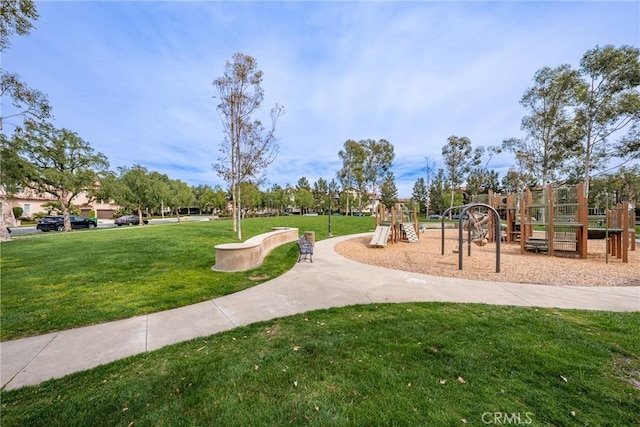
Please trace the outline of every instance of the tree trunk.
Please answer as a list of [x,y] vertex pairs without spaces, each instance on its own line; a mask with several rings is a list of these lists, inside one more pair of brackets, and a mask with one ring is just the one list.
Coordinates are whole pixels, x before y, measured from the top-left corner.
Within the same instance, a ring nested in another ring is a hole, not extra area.
[[242,211],[241,206],[241,202],[240,195],[241,197],[240,189],[241,189],[239,185],[238,184],[237,191],[237,234],[238,240],[242,240],[241,219],[241,213]]
[[232,184],[232,231],[237,232],[238,230],[237,212],[237,208],[238,198],[236,193],[237,189],[235,181]]
[[5,219],[5,207],[10,205],[3,199],[0,202],[0,241],[7,241],[11,240],[10,234],[9,230],[7,226],[7,222]]
[[64,230],[65,232],[72,231],[70,216],[69,206],[65,201],[66,197],[66,193],[62,198],[59,199],[62,209],[64,221]]
[[138,207],[137,210],[138,211],[139,225],[142,226],[144,225],[144,219],[143,221],[142,211],[140,207]]
[[584,167],[585,165],[584,186],[584,195],[587,200],[588,198],[589,189],[590,181],[590,155],[591,145],[590,134],[587,141],[587,148],[585,158],[585,162]]

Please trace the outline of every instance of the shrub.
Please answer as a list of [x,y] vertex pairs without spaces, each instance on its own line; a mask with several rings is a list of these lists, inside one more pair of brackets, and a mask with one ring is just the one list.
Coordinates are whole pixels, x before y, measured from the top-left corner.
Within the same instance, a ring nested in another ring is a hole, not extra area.
[[24,211],[22,207],[19,207],[17,206],[12,208],[13,214],[16,219],[20,219],[22,216]]

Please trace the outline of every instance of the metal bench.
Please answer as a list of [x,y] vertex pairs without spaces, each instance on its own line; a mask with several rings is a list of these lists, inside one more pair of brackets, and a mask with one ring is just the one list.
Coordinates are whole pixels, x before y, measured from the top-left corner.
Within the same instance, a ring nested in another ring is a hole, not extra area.
[[305,237],[307,236],[303,236],[298,239],[297,243],[299,251],[299,256],[297,262],[299,262],[303,259],[308,259],[313,264],[313,258],[312,260],[314,244],[313,240],[309,240]]

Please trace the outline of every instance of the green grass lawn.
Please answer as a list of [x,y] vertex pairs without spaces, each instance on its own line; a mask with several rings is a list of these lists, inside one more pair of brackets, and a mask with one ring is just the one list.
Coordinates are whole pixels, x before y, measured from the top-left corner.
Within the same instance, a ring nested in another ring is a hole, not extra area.
[[[215,272],[210,269],[215,263],[215,244],[235,241],[236,234],[231,231],[231,221],[198,221],[136,227],[74,231],[70,233],[53,232],[22,237],[1,244],[0,337],[2,341],[145,314],[187,305],[242,290],[278,276],[291,268],[297,259],[297,247],[292,243],[275,248],[260,267],[246,272],[231,273]],[[327,217],[283,216],[279,217],[243,220],[243,238],[267,232],[274,226],[298,227],[301,233],[307,230],[315,231],[317,240],[327,238]],[[332,231],[334,236],[371,231],[375,226],[374,219],[369,217],[337,217],[332,217]]]
[[501,307],[467,304],[414,303],[365,305],[316,311],[260,323],[164,348],[35,386],[2,393],[2,426],[200,426],[351,425],[428,426],[493,425],[502,424],[574,426],[637,426],[640,402],[640,314]]

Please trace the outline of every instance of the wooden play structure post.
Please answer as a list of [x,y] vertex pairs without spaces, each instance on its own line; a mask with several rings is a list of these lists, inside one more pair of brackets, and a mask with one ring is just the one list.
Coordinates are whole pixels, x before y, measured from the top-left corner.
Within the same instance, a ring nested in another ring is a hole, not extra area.
[[628,263],[628,257],[629,235],[629,205],[627,201],[622,204],[622,242],[623,240],[622,249],[622,260],[624,263]]
[[527,212],[526,206],[532,205],[533,200],[531,191],[527,188],[525,191],[525,195],[524,200],[521,200],[520,207],[520,236],[521,254],[525,254],[525,245],[528,238],[531,237],[533,233],[532,226],[528,224],[531,220],[531,216],[530,212]]
[[547,249],[548,255],[554,255],[554,238],[555,234],[554,225],[554,206],[551,185],[546,185],[546,195],[545,199],[548,209],[546,209],[545,215],[548,215],[548,222],[547,245]]
[[[525,207],[524,198],[520,200],[520,253],[523,254],[525,253],[525,243],[526,229],[524,221],[525,217]],[[526,192],[530,191],[526,189]],[[526,197],[526,193],[525,194],[525,199]]]
[[[487,241],[492,243],[495,242],[496,238],[500,238],[500,234],[496,235],[495,230],[494,217],[491,215],[489,215],[489,221],[487,225]],[[487,204],[497,210],[499,207],[500,194],[494,194],[492,190],[488,190]]]
[[631,244],[630,248],[631,252],[636,250],[636,231],[635,227],[636,221],[635,210],[629,210],[629,220],[628,227],[630,231],[630,240]]
[[[506,206],[507,231],[506,242],[513,243],[516,236],[520,236],[520,252],[523,253],[527,250],[543,251],[550,255],[559,255],[563,253],[572,253],[583,259],[588,259],[588,249],[589,235],[600,236],[604,233],[607,259],[610,254],[628,263],[628,250],[634,251],[636,246],[635,213],[630,207],[628,202],[620,203],[610,209],[607,201],[605,212],[606,230],[602,228],[602,218],[597,215],[592,218],[589,214],[588,199],[585,195],[585,184],[581,182],[574,186],[566,185],[557,186],[547,185],[541,191],[526,189],[518,199],[520,205],[518,213],[513,193],[501,200]],[[516,229],[516,215],[519,215],[520,231]],[[540,229],[544,229],[545,237],[541,236]],[[533,234],[534,228],[538,229],[539,233]],[[590,227],[590,221],[598,224]]]
[[[545,252],[549,255],[558,255],[562,253],[572,252],[585,260],[589,254],[587,249],[589,227],[588,204],[587,199],[584,195],[584,184],[580,183],[575,186],[558,186],[546,185],[541,192],[536,192],[535,201],[531,191],[527,189],[521,204],[521,254],[527,249]],[[545,234],[544,238],[534,237],[533,232],[535,226],[543,227]]]
[[606,210],[606,220],[608,233],[606,245],[606,250],[608,255],[616,256],[616,235],[615,230],[617,227],[616,218],[616,214],[617,210],[615,207],[610,210]]
[[391,243],[394,244],[397,242],[397,238],[396,219],[396,211],[395,206],[391,206]]
[[620,234],[621,224],[621,214],[620,203],[617,203],[612,213],[612,221],[613,225],[610,229],[611,249],[611,255],[617,258],[621,258],[621,238]]
[[516,238],[514,237],[520,233],[515,229],[516,219],[518,216],[518,212],[516,212],[515,199],[514,194],[508,194],[505,199],[506,219],[507,225],[507,229],[506,242],[510,244],[515,242]]
[[580,182],[577,187],[577,198],[578,202],[577,221],[581,226],[577,231],[577,242],[581,259],[587,259],[588,255],[588,229],[589,225],[588,218],[588,199],[585,195],[584,188],[584,182]]
[[[607,243],[607,249],[610,254],[621,260],[625,263],[628,263],[628,251],[631,246],[631,250],[635,250],[635,231],[630,233],[631,224],[629,219],[633,219],[633,215],[629,215],[629,202],[617,203],[614,210],[607,212],[607,217],[609,232],[609,240]],[[629,241],[632,236],[632,243]]]
[[382,203],[378,203],[377,207],[376,208],[376,226],[382,225],[381,224],[383,220],[383,216],[386,212],[386,208],[385,207]]
[[390,242],[393,244],[400,242],[406,239],[410,242],[417,242],[419,238],[418,232],[419,228],[418,217],[418,213],[416,209],[413,210],[413,216],[408,209],[404,210],[404,205],[400,203],[397,203],[391,207]]

